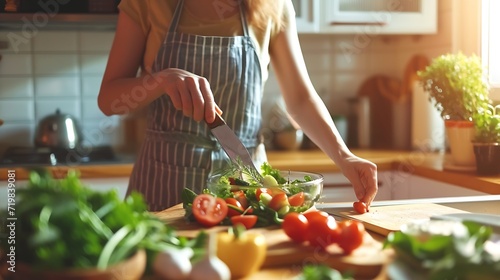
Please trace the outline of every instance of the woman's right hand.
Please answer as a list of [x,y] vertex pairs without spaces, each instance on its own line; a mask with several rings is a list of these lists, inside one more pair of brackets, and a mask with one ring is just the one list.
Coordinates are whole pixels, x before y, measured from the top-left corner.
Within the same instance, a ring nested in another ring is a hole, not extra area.
[[206,78],[202,77],[181,69],[175,68],[169,68],[153,74],[154,78],[159,82],[160,82],[165,92],[170,98],[175,108],[182,111],[185,116],[191,117],[196,121],[200,121],[204,120],[210,123],[214,121],[216,112],[221,114],[222,112],[215,102],[213,94],[209,83]]

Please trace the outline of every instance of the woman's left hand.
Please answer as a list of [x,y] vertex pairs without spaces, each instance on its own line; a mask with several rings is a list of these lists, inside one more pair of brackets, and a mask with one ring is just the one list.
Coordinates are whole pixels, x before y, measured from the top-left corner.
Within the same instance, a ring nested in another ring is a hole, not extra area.
[[377,166],[373,163],[365,159],[353,155],[343,158],[343,162],[341,164],[341,168],[344,175],[352,183],[357,199],[366,203],[367,206],[369,207],[376,195],[378,190],[377,177]]

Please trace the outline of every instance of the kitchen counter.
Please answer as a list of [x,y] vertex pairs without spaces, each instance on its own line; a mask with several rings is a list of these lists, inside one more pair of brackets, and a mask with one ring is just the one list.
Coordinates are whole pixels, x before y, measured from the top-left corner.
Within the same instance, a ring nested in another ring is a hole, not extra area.
[[[394,171],[403,174],[411,173],[411,174],[446,183],[491,194],[500,194],[500,176],[482,177],[476,175],[474,171],[463,172],[447,171],[443,169],[443,163],[447,161],[448,155],[440,153],[428,153],[420,151],[397,151],[375,150],[352,150],[357,155],[376,163],[379,171]],[[268,162],[275,168],[282,170],[297,170],[321,173],[329,173],[340,172],[339,168],[320,150],[300,150],[296,151],[268,151]],[[102,178],[125,177],[130,176],[133,166],[130,161],[98,165],[62,166],[47,167],[53,172],[55,177],[63,177],[69,169],[78,169],[82,178]],[[0,180],[5,181],[8,177],[8,170],[16,170],[16,180],[27,179],[28,173],[26,169],[18,167],[1,167],[0,172]]]
[[[487,196],[447,198],[402,200],[382,201],[374,202],[373,206],[398,205],[414,205],[422,203],[432,203],[450,207],[460,210],[474,213],[491,214],[500,215],[500,195],[485,195]],[[326,260],[323,253],[318,253],[313,256],[319,258],[316,261],[304,251],[303,253],[297,252],[305,259],[300,262],[300,258],[295,257],[294,260],[299,259],[299,263],[291,263],[286,265],[268,266],[264,262],[263,269],[252,275],[245,278],[246,280],[261,279],[291,279],[300,273],[300,265],[306,263],[314,263],[320,259],[331,262],[331,259]],[[187,222],[183,219],[184,211],[181,204],[156,213],[161,220],[177,228],[180,235],[192,237],[201,229],[195,222]],[[384,260],[380,266],[375,266],[359,261],[359,266],[355,269],[365,269],[365,271],[355,271],[360,274],[370,275],[369,279],[375,279],[380,280],[391,279],[388,274],[387,268],[394,261],[394,255],[391,249],[377,252],[379,259]],[[325,203],[318,204],[316,208],[331,213],[335,213],[334,209],[343,208],[351,209],[353,204],[339,203]],[[369,236],[376,242],[380,244],[385,240],[385,236],[372,231],[368,231]],[[280,245],[274,244],[270,250],[273,251],[275,246],[283,249],[295,246],[295,243],[289,243],[285,241],[281,241]],[[333,263],[332,267],[339,269],[346,269],[345,264],[341,261]],[[209,229],[204,229],[210,231],[218,231],[222,229],[216,227]],[[365,250],[370,244],[364,243],[360,250]],[[266,238],[272,242],[276,240],[275,235],[271,238]],[[353,258],[361,258],[360,255],[354,254]],[[263,234],[270,234],[264,229]],[[345,218],[336,216],[337,220]],[[363,251],[364,254],[373,251]],[[340,256],[336,255],[331,258],[337,258]]]

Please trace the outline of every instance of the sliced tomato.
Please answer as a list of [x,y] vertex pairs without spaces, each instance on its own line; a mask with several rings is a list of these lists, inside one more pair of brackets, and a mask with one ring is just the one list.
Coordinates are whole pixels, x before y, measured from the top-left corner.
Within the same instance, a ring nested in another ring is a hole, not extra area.
[[346,220],[338,222],[338,225],[341,231],[340,236],[338,242],[339,247],[343,249],[345,254],[350,254],[354,250],[361,246],[364,237],[365,231],[364,225],[360,222],[355,220]]
[[[242,215],[240,214],[246,209],[244,208],[243,208],[241,204],[237,199],[233,198],[226,198],[225,200],[226,204],[227,202],[228,208],[227,216],[230,217],[238,215]],[[235,210],[234,208],[241,210],[242,211]]]
[[233,225],[242,224],[247,229],[253,228],[255,225],[258,219],[259,218],[255,215],[239,215],[237,216],[233,216],[230,218]]
[[306,241],[307,237],[308,225],[308,221],[304,215],[296,212],[292,212],[285,215],[283,222],[281,226],[287,236],[294,241],[298,243],[302,243],[302,242]]
[[278,211],[284,206],[289,205],[289,203],[287,195],[284,193],[279,193],[275,195],[274,195],[271,200],[268,206],[272,209],[276,211]]
[[363,214],[369,211],[368,210],[366,203],[361,201],[357,201],[353,203],[353,207],[356,212],[360,214]]
[[221,198],[217,198],[211,195],[207,194],[198,194],[193,201],[192,212],[197,222],[206,227],[211,227],[216,225],[220,223],[227,215],[228,211],[228,207],[226,202]]
[[303,205],[304,201],[305,201],[305,197],[304,192],[300,192],[288,197],[288,200],[291,206],[299,206]]

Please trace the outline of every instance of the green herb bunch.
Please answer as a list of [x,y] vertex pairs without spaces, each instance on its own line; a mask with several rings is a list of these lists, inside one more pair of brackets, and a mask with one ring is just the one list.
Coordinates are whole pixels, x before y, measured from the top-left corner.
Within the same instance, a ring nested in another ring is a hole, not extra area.
[[490,105],[485,109],[482,108],[473,114],[473,120],[476,134],[474,141],[484,143],[496,143],[500,142],[500,105],[494,106]]
[[[29,185],[25,188],[19,188],[16,193],[17,203],[16,214],[17,218],[16,239],[16,261],[35,267],[56,270],[71,268],[95,268],[104,269],[128,258],[140,249],[145,249],[149,257],[167,247],[176,246],[190,246],[187,240],[177,238],[173,229],[165,224],[148,211],[142,196],[136,193],[130,195],[124,200],[120,199],[116,191],[102,192],[94,191],[83,184],[75,171],[70,171],[64,179],[54,179],[49,173],[42,171],[30,172]],[[2,241],[1,245],[6,247],[11,246]]]
[[458,280],[465,279],[497,279],[500,274],[500,256],[497,245],[491,239],[493,232],[491,227],[483,225],[470,221],[463,221],[460,226],[465,230],[456,230],[449,234],[432,234],[416,235],[401,231],[389,233],[383,247],[390,247],[394,248],[400,260],[409,265],[415,269],[429,280],[454,279]]
[[474,113],[481,108],[485,108],[490,103],[489,96],[489,86],[486,80],[480,59],[476,55],[468,56],[461,53],[449,54],[442,55],[432,60],[431,64],[427,66],[424,70],[417,72],[424,88],[429,95],[429,100],[434,102],[443,119],[471,121]]

